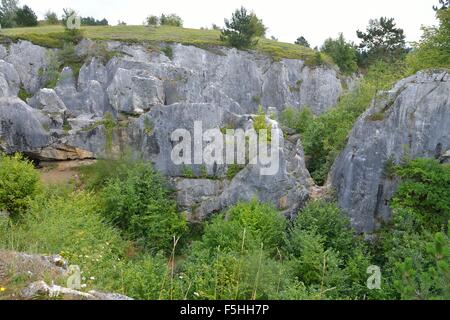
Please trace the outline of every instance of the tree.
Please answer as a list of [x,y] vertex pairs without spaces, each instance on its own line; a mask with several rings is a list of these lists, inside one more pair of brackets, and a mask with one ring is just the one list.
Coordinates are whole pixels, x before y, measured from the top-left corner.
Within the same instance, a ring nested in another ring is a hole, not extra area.
[[185,218],[177,212],[176,202],[171,197],[169,191],[166,187],[167,183],[161,175],[154,170],[151,164],[140,161],[120,165],[115,171],[116,176],[108,180],[103,191],[103,196],[105,201],[104,216],[122,231],[124,236],[135,241],[148,249],[169,252],[173,244],[173,237],[181,236],[186,226]]
[[304,36],[302,36],[296,39],[295,44],[300,45],[305,47],[310,48],[310,44],[309,43]]
[[267,28],[263,23],[262,19],[259,19],[254,12],[250,14],[251,18],[251,24],[253,32],[255,37],[265,37],[267,29]]
[[450,7],[450,0],[439,0],[439,5],[437,6],[433,6],[433,8],[435,11],[446,10]]
[[149,15],[151,16],[147,17],[146,21],[147,25],[152,26],[158,26],[160,24],[160,20],[159,17],[158,17],[154,15]]
[[433,7],[436,12],[436,16],[439,22],[439,26],[422,27],[423,34],[420,41],[418,43],[414,43],[412,52],[407,57],[407,61],[413,72],[430,68],[450,68],[450,43],[448,39],[450,38],[450,16],[449,1],[445,2],[441,0],[441,7]]
[[84,17],[82,18],[81,19],[81,24],[87,26],[105,26],[109,25],[108,20],[105,19],[105,18],[101,20],[96,20],[95,18],[91,17]]
[[252,14],[248,14],[247,10],[243,7],[239,8],[233,14],[231,20],[225,19],[225,27],[221,35],[221,40],[229,43],[232,47],[241,48],[245,48],[253,46],[257,44],[257,41],[252,40],[256,37],[256,32],[254,22],[254,18],[252,18]]
[[329,55],[339,67],[342,72],[346,74],[351,74],[357,71],[358,68],[357,63],[357,51],[355,47],[352,43],[347,43],[342,33],[341,33],[337,39],[332,39],[330,38],[325,41],[321,49],[321,51]]
[[46,22],[51,25],[55,25],[60,23],[60,22],[56,13],[49,10],[49,11],[46,12],[44,16]]
[[16,26],[16,14],[19,8],[18,7],[18,0],[3,0],[1,1],[0,12],[0,23],[3,29],[4,28],[12,28]]
[[168,15],[162,14],[159,20],[160,24],[163,25],[179,27],[183,27],[183,20],[178,15],[174,14],[170,14]]
[[33,10],[29,7],[25,5],[24,7],[17,10],[16,15],[16,22],[17,26],[24,27],[28,27],[37,26],[38,24],[38,20],[36,15]]
[[405,53],[405,37],[403,29],[397,28],[393,18],[380,17],[380,19],[370,20],[366,32],[357,31],[357,36],[361,41],[360,48],[362,52],[366,52],[368,57],[368,62],[370,63],[376,60],[382,59],[388,61],[394,60],[401,56]]

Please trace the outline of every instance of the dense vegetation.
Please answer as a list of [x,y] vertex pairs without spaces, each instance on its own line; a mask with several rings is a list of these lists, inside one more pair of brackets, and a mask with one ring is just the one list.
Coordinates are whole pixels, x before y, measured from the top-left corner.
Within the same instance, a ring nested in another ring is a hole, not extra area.
[[[163,178],[153,171],[149,164],[125,158],[119,161],[102,161],[82,171],[84,184],[81,189],[73,185],[39,186],[36,181],[37,173],[28,162],[19,156],[11,157],[1,156],[0,168],[9,168],[2,173],[0,207],[16,214],[12,220],[0,216],[0,249],[63,255],[70,263],[79,265],[83,273],[84,290],[95,288],[123,293],[138,299],[405,299],[449,299],[449,239],[448,232],[450,193],[450,167],[438,164],[435,160],[419,159],[395,166],[394,173],[403,181],[393,202],[394,214],[393,224],[380,231],[372,244],[353,234],[348,220],[332,202],[312,201],[302,210],[294,221],[288,221],[270,205],[257,202],[240,203],[200,226],[192,225],[186,228],[184,217],[178,213]],[[382,271],[382,285],[380,290],[370,290],[366,285],[370,265],[378,265]],[[439,196],[440,202],[422,201],[435,193]],[[20,281],[12,275],[11,281]],[[19,194],[15,189],[27,191]],[[14,180],[14,188],[9,184]]]
[[[401,32],[394,28],[393,21],[384,21],[372,22],[368,29],[368,33],[373,33],[376,23],[387,23],[390,31],[387,36],[381,37],[388,43],[378,50],[371,44],[366,54],[370,57],[368,69],[363,78],[355,89],[342,96],[336,107],[317,117],[313,116],[306,107],[299,111],[287,108],[280,117],[284,126],[291,128],[302,134],[302,141],[308,161],[307,166],[314,180],[319,184],[325,183],[326,178],[335,159],[345,146],[349,133],[358,117],[370,106],[373,99],[381,91],[390,89],[396,82],[420,70],[431,68],[445,68],[450,69],[450,50],[449,43],[450,35],[449,10],[448,6],[436,11],[440,22],[439,26],[425,29],[421,42],[418,43],[408,55],[398,53],[403,49]],[[356,60],[350,44],[347,44],[341,36],[338,40],[328,39],[322,49],[336,61],[343,71],[349,71],[354,69]],[[391,32],[392,27],[399,32],[390,36],[400,41],[388,41],[385,39]],[[366,34],[367,41],[372,38]],[[394,46],[392,42],[399,42]]]
[[[121,293],[140,299],[450,299],[450,232],[450,167],[432,159],[405,159],[400,163],[389,163],[389,177],[401,182],[390,204],[393,212],[392,220],[368,240],[354,234],[344,213],[331,201],[310,201],[291,222],[269,204],[260,203],[256,200],[238,204],[200,224],[187,224],[184,213],[179,211],[167,181],[152,168],[151,164],[125,156],[119,160],[99,160],[94,165],[80,169],[81,183],[45,186],[40,183],[39,175],[32,163],[20,155],[0,155],[0,249],[42,254],[59,254],[83,270],[83,290],[94,289]],[[337,107],[316,118],[307,107],[299,111],[289,108],[280,116],[283,124],[301,133],[310,173],[318,183],[323,183],[335,158],[345,145],[348,134],[357,118],[364,112],[378,91],[388,89],[398,80],[422,68],[449,67],[449,43],[448,2],[441,1],[442,8],[436,8],[440,26],[425,29],[423,38],[408,55],[399,54],[403,39],[402,34],[389,19],[373,22],[362,36],[366,42],[367,72],[356,88],[342,97]],[[83,29],[84,35],[96,39],[141,40],[189,43],[199,45],[222,44],[219,30],[190,30],[162,21],[159,16],[155,28],[141,27],[89,27]],[[235,18],[245,17],[245,30],[253,30],[243,39],[257,50],[270,53],[276,58],[285,57],[317,59],[318,52],[298,45],[287,45],[261,38],[265,27],[257,17],[242,11]],[[7,30],[8,35],[32,40],[63,48],[55,59],[54,71],[73,58],[73,44],[80,34],[67,35],[62,26]],[[322,49],[331,56],[344,73],[353,73],[360,51],[341,37],[327,40]],[[378,25],[392,35],[391,42],[382,51],[371,47],[372,32]],[[14,288],[19,284],[25,285],[28,279],[9,273],[0,297],[14,294]],[[382,278],[380,289],[368,289],[367,282],[371,266],[379,266]],[[254,125],[263,129],[265,116],[261,109]],[[234,36],[231,30],[222,34],[229,40]],[[233,30],[241,26],[240,22],[227,27]],[[0,18],[8,17],[8,11],[2,10]],[[14,2],[2,1],[3,8]],[[307,45],[304,38],[298,41],[300,45]],[[51,279],[63,284],[66,279]],[[49,20],[56,21],[55,16],[48,14]],[[43,70],[49,76],[53,70]]]

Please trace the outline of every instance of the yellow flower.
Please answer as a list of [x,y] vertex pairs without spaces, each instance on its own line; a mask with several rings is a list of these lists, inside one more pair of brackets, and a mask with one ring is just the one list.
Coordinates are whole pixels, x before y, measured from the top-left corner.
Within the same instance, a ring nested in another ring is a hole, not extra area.
[[6,291],[6,288],[2,287],[0,287],[0,292],[2,292]]

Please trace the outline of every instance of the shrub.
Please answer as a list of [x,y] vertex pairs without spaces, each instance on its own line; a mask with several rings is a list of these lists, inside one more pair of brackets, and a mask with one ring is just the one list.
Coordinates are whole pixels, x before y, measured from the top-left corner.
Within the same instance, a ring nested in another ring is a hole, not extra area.
[[262,20],[257,17],[255,13],[252,13],[250,14],[251,18],[251,25],[252,33],[253,33],[255,37],[265,37],[267,29]]
[[202,244],[207,248],[215,250],[219,246],[223,252],[232,251],[240,252],[243,244],[245,248],[257,250],[262,243],[265,251],[272,252],[276,252],[276,248],[281,247],[286,224],[285,218],[271,206],[267,204],[262,204],[255,200],[245,203],[240,203],[231,208],[225,215],[221,215],[213,219],[205,228]]
[[440,232],[435,234],[433,239],[426,243],[426,249],[424,253],[425,258],[424,261],[413,256],[406,257],[403,262],[396,263],[397,271],[397,276],[394,281],[394,287],[400,294],[401,299],[408,300],[446,300],[450,299],[450,292],[448,279],[450,274],[450,233],[446,234]]
[[30,201],[37,193],[39,189],[39,175],[30,161],[24,159],[21,155],[17,154],[11,157],[0,154],[0,211],[5,210],[10,213],[14,218],[24,214],[30,203]]
[[318,288],[321,286],[330,289],[340,283],[344,273],[339,269],[340,261],[337,254],[332,250],[325,247],[323,243],[323,238],[313,231],[304,231],[300,233],[296,233],[291,239],[291,243],[295,245],[294,258],[289,263],[291,271],[296,278],[308,286],[312,286]]
[[280,120],[282,125],[288,128],[293,129],[302,134],[304,134],[308,127],[314,120],[314,115],[308,107],[301,108],[299,111],[291,107],[287,107],[281,114]]
[[309,43],[304,36],[300,36],[295,42],[295,44],[308,48],[310,48],[310,44]]
[[122,165],[117,168],[116,176],[108,180],[102,194],[105,202],[104,213],[107,218],[122,231],[125,237],[135,240],[144,247],[157,251],[162,250],[166,252],[172,249],[173,237],[179,237],[185,232],[186,224],[184,217],[177,213],[175,201],[171,199],[164,179],[153,169],[151,164],[137,161],[132,164]]
[[[322,242],[326,248],[332,248],[342,256],[347,257],[352,255],[353,245],[356,241],[351,228],[349,220],[335,204],[322,201],[311,201],[304,209],[300,211],[291,232],[293,235],[297,235],[307,231],[316,233],[322,237]],[[291,250],[295,250],[295,245],[291,245]]]
[[168,57],[168,58],[172,60],[173,58],[173,50],[171,46],[166,46],[160,50]]
[[152,26],[158,26],[160,24],[160,20],[159,17],[155,16],[156,15],[152,15],[148,17],[147,17],[146,21],[147,25]]
[[266,134],[267,142],[271,142],[271,133],[272,127],[271,125],[267,123],[266,114],[263,110],[262,106],[260,105],[258,109],[258,111],[253,124],[254,129],[258,135],[264,134],[264,131]]
[[50,10],[45,13],[44,18],[47,23],[47,24],[52,25],[56,25],[60,23],[60,22],[56,13]]
[[159,21],[161,25],[179,27],[183,27],[183,20],[178,15],[174,14],[170,14],[168,15],[162,14],[159,20]]
[[255,29],[255,17],[248,13],[244,7],[242,7],[235,11],[232,16],[231,21],[226,19],[225,20],[225,27],[221,34],[221,40],[227,42],[230,46],[238,48],[247,48],[256,45],[257,41],[252,40],[257,36],[257,32]]
[[414,49],[407,57],[407,61],[413,72],[416,72],[424,69],[441,67],[450,68],[450,44],[448,40],[450,36],[450,25],[449,21],[450,17],[450,11],[448,8],[437,10],[436,14],[440,24],[436,27],[423,27],[423,34],[421,40],[417,43],[414,44]]
[[411,161],[405,165],[398,168],[396,172],[402,181],[398,188],[392,203],[393,208],[400,209],[409,209],[409,215],[404,219],[411,219],[415,231],[429,230],[435,232],[442,231],[442,226],[446,226],[446,222],[450,219],[450,165],[441,165],[436,159],[421,159],[419,158]]
[[347,43],[342,33],[341,33],[337,39],[332,39],[330,38],[325,41],[321,49],[322,52],[324,52],[330,56],[344,74],[351,74],[357,71],[358,68],[357,63],[357,51],[355,47],[352,43]]

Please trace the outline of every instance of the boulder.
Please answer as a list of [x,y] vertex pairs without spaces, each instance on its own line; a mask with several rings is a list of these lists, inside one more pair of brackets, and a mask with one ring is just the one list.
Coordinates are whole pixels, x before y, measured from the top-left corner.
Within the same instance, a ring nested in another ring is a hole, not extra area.
[[42,125],[49,121],[44,115],[29,106],[19,98],[10,98],[0,98],[0,150],[9,154],[17,152],[31,153],[35,152],[41,148],[47,146],[51,141],[48,131]]
[[48,64],[49,56],[48,49],[35,45],[27,41],[19,41],[19,42],[11,44],[9,48],[9,54],[3,59],[7,62],[13,65],[19,76],[24,88],[28,93],[33,94],[37,92],[41,88],[42,82],[42,70],[44,70]]

